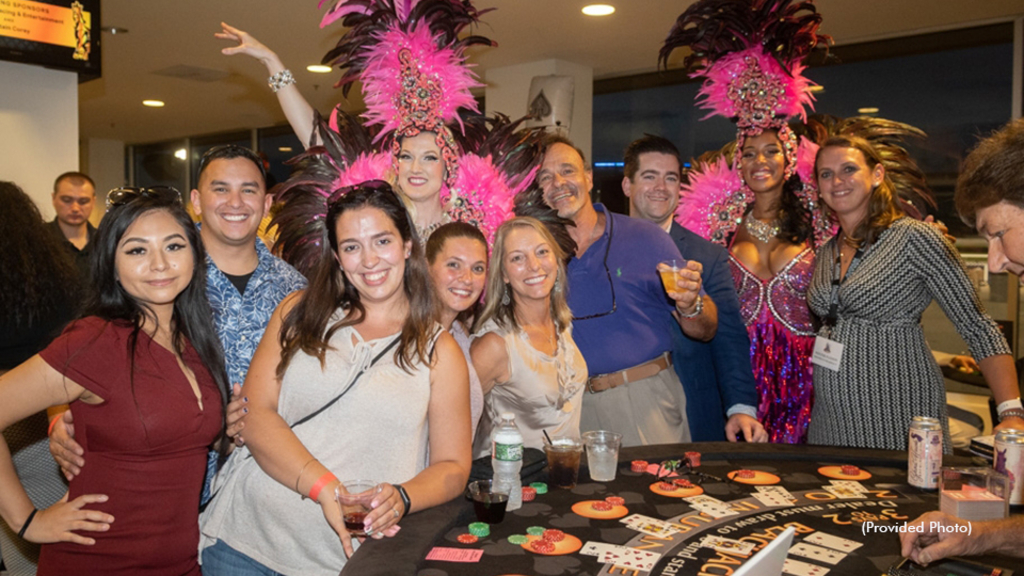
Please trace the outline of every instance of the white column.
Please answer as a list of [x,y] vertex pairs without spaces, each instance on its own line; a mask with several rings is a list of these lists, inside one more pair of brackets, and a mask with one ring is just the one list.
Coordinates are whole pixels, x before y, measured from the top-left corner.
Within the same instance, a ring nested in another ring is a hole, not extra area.
[[41,67],[0,61],[0,179],[12,181],[26,191],[38,205],[44,218],[49,220],[55,217],[51,199],[53,180],[62,172],[79,170],[78,78],[76,73],[53,70]]
[[97,199],[90,221],[97,226],[105,211],[105,203],[106,193],[113,188],[124,186],[127,181],[125,170],[125,146],[123,141],[93,138],[82,140],[81,147],[81,171],[89,175],[95,182]]
[[498,68],[488,69],[485,74],[486,92],[486,113],[500,112],[506,114],[514,120],[521,117],[527,113],[530,84],[533,77],[551,75],[572,76],[574,80],[574,103],[569,135],[570,139],[586,154],[588,163],[591,162],[593,105],[593,70],[589,67],[558,59],[550,59]]

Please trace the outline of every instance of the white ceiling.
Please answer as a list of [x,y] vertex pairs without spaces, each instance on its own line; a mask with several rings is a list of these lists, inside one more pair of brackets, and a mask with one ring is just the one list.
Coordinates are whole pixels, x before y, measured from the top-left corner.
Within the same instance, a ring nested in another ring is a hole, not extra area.
[[[139,143],[284,123],[275,98],[266,85],[264,66],[244,56],[225,57],[219,51],[230,43],[213,38],[222,20],[251,33],[276,51],[295,74],[303,93],[317,109],[325,111],[342,99],[340,90],[332,88],[338,73],[323,75],[306,72],[305,65],[317,63],[341,35],[340,25],[322,31],[318,26],[322,14],[313,0],[103,0],[102,25],[128,28],[129,34],[102,34],[103,78],[80,85],[80,136]],[[477,0],[478,8],[495,7],[477,32],[498,42],[498,48],[476,48],[470,54],[480,76],[486,68],[556,58],[591,66],[597,79],[654,71],[658,49],[676,17],[690,4],[689,0],[610,0],[618,8],[614,15],[597,19],[581,15],[580,8],[588,2],[577,0]],[[819,0],[818,6],[825,19],[821,29],[842,44],[991,22],[1024,15],[1024,0]],[[181,66],[205,69],[216,80],[208,81],[165,76],[155,72]],[[143,108],[143,99],[165,100],[164,109]],[[362,107],[354,89],[352,108]]]

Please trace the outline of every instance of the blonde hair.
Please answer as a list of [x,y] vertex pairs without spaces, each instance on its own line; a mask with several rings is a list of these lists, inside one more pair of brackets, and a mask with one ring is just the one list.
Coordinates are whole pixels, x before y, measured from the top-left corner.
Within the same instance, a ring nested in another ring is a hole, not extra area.
[[572,317],[566,298],[567,276],[564,260],[565,254],[552,234],[543,223],[533,217],[515,217],[501,224],[496,233],[494,241],[491,262],[488,271],[486,286],[486,302],[483,310],[474,324],[473,331],[477,331],[484,323],[493,318],[499,324],[506,328],[519,326],[515,318],[515,297],[512,293],[507,304],[502,303],[503,296],[508,288],[503,279],[505,260],[505,244],[511,231],[518,228],[530,228],[536,231],[549,246],[557,263],[556,285],[550,294],[550,311],[557,330],[561,332],[570,326]]

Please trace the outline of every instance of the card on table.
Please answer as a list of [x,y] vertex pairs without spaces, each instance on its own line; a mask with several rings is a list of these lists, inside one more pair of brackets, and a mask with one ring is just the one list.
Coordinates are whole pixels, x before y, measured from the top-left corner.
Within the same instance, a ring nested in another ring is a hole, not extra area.
[[479,562],[483,554],[483,550],[479,549],[468,549],[444,547],[435,547],[426,555],[426,560],[430,560],[454,562]]
[[772,493],[777,494],[786,499],[795,501],[796,497],[791,494],[787,489],[781,486],[773,485],[769,486],[757,486],[756,489],[758,493]]
[[832,485],[825,485],[822,489],[839,498],[844,499],[864,498],[866,494],[863,492],[859,492],[848,487]]
[[857,481],[843,480],[833,480],[829,483],[834,486],[848,488],[857,492],[863,493],[867,493],[868,489],[864,485]]
[[743,556],[749,556],[753,551],[755,547],[754,543],[714,536],[706,536],[701,543],[701,547],[708,547],[720,552]]
[[683,498],[683,500],[688,502],[691,506],[716,519],[732,515],[738,515],[739,513],[730,509],[727,503],[712,497],[705,495],[696,496]]
[[826,547],[843,552],[849,553],[861,547],[864,544],[836,536],[821,532],[816,532],[802,539],[803,541],[809,543]]
[[624,523],[630,528],[649,535],[656,536],[669,536],[679,532],[680,530],[667,521],[639,514],[633,514],[619,521]]
[[787,558],[783,566],[783,573],[795,576],[823,576],[829,572],[829,569],[789,558]]
[[783,497],[780,493],[772,492],[755,492],[751,496],[767,507],[789,506],[796,501]]
[[801,542],[794,545],[790,548],[789,553],[834,565],[839,562],[847,556],[847,554],[829,548],[818,546],[804,542]]
[[580,554],[600,557],[605,552],[614,550],[618,550],[624,553],[624,552],[632,549],[632,548],[624,546],[592,541],[587,541],[579,551]]
[[604,563],[610,563],[618,566],[640,571],[651,571],[659,559],[661,558],[662,554],[633,548],[625,548],[625,551],[615,550],[607,551],[598,556],[598,561]]

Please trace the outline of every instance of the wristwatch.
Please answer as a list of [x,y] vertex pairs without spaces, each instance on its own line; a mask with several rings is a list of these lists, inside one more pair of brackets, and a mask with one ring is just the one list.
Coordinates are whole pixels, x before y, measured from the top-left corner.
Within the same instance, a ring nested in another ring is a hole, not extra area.
[[406,490],[402,485],[398,484],[394,484],[393,487],[398,491],[399,495],[402,500],[404,508],[403,517],[409,513],[411,509],[411,501],[408,494]]
[[687,319],[691,319],[697,317],[702,313],[703,309],[703,296],[698,295],[696,306],[693,312],[689,314],[685,314],[677,310],[677,312],[681,318]]

